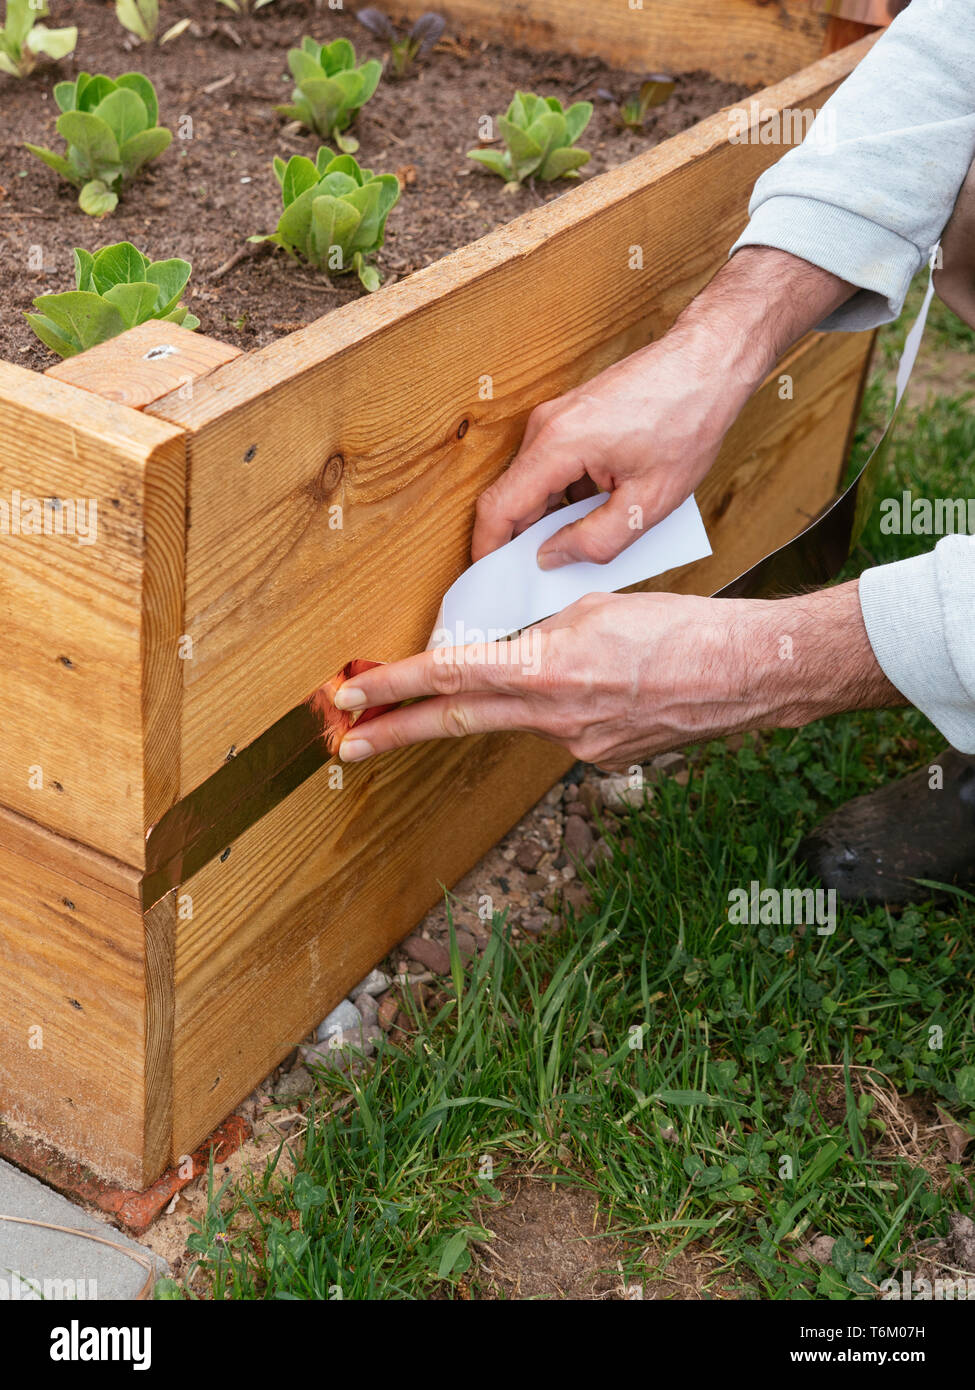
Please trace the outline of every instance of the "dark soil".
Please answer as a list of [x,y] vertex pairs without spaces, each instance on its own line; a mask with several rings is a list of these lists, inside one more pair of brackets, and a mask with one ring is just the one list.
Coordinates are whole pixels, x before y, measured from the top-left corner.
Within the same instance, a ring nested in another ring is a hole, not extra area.
[[[74,288],[72,251],[129,239],[155,260],[180,255],[195,266],[187,298],[205,333],[248,350],[261,346],[363,293],[354,274],[330,284],[323,276],[265,248],[217,279],[214,274],[253,233],[273,231],[282,207],[271,156],[316,152],[317,138],[289,127],[270,107],[291,98],[286,54],[308,31],[321,41],[348,35],[361,58],[384,55],[382,46],[347,12],[313,8],[306,0],[279,0],[250,19],[234,20],[226,9],[206,0],[174,7],[198,16],[189,32],[163,46],[139,46],[121,29],[107,0],[53,4],[52,24],[75,22],[80,30],[76,56],[21,81],[0,74],[0,262],[5,270],[0,335],[0,358],[41,370],[56,359],[37,341],[22,315],[36,295]],[[454,33],[407,80],[384,80],[356,121],[360,162],[378,172],[398,172],[405,192],[390,217],[379,269],[388,285],[573,186],[566,180],[506,194],[502,182],[464,157],[477,142],[477,118],[504,110],[517,87],[568,100],[593,99],[597,109],[579,144],[593,153],[582,177],[602,173],[747,94],[747,89],[698,73],[683,75],[671,101],[648,120],[644,134],[617,131],[612,104],[594,95],[601,87],[618,96],[634,93],[640,77],[620,73],[595,60],[506,50]],[[192,139],[180,138],[126,190],[117,212],[99,223],[77,207],[77,191],[21,148],[25,140],[62,151],[52,87],[82,69],[93,72],[143,71],[156,83],[161,123],[178,132],[181,120],[192,117]]]

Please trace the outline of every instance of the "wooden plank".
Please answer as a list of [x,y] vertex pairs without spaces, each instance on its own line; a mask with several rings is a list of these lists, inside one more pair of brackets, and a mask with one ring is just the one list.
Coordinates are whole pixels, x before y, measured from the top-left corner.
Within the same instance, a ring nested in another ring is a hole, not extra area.
[[[437,7],[451,22],[448,32],[459,31],[513,46],[598,57],[615,66],[636,73],[704,69],[725,80],[759,84],[774,83],[819,58],[826,20],[808,0],[777,0],[773,5],[754,0],[593,0],[448,0]],[[426,0],[399,0],[394,11],[413,17],[429,7]]]
[[573,761],[561,748],[522,736],[494,736],[405,751],[367,768],[343,769],[343,787],[334,787],[336,765],[324,767],[234,842],[227,857],[213,860],[179,888],[181,902],[191,901],[192,916],[176,923],[176,990],[174,1155],[190,1150],[262,1079],[422,915],[507,828]]
[[[181,791],[184,795],[219,767],[231,748],[247,745],[353,655],[392,660],[425,646],[443,592],[466,565],[475,499],[511,458],[530,410],[662,333],[718,266],[746,219],[748,196],[758,174],[783,153],[781,147],[728,140],[733,128],[726,111],[389,288],[334,311],[308,328],[213,372],[196,385],[192,402],[169,396],[149,411],[189,431],[193,460],[186,576],[186,630],[193,638],[193,660],[185,664]],[[869,39],[771,88],[748,114],[752,122],[778,108],[817,108],[869,48]],[[726,451],[716,483],[735,467]],[[631,269],[636,243],[642,249],[642,268]],[[755,559],[760,558],[765,534],[754,535]]]
[[242,355],[240,349],[170,323],[152,321],[140,325],[77,356],[63,360],[47,369],[45,375],[95,393],[106,399],[139,410],[175,391],[191,395],[194,381],[208,372]]
[[[107,892],[90,883],[99,858],[83,847],[46,840],[41,860],[21,856],[5,837],[0,846],[0,1112],[11,1125],[24,1127],[109,1178],[140,1186],[156,1175],[147,1169],[144,1118],[147,1105],[145,1062],[146,1046],[145,948],[138,873],[106,860],[102,864]],[[35,831],[16,826],[18,849],[36,844]],[[12,828],[6,815],[3,829]]]
[[[413,748],[358,768],[323,767],[178,890],[193,916],[176,922],[176,990],[174,1126],[175,1153],[188,1151],[277,1064],[351,987],[408,932],[427,909],[535,802],[572,761],[561,748],[527,736],[496,736]],[[872,338],[868,335],[812,336],[782,364],[802,385],[802,402],[781,400],[778,375],[767,380],[729,444],[736,475],[702,488],[703,503],[720,543],[712,560],[674,573],[667,587],[705,594],[734,578],[749,563],[750,551],[738,535],[749,528],[749,514],[761,509],[773,545],[798,531],[837,484],[845,453],[846,434]]]
[[144,862],[144,833],[174,798],[178,785],[180,668],[177,639],[182,629],[185,498],[185,449],[180,429],[56,380],[0,362],[0,613],[6,644],[0,670],[0,804],[136,867]]

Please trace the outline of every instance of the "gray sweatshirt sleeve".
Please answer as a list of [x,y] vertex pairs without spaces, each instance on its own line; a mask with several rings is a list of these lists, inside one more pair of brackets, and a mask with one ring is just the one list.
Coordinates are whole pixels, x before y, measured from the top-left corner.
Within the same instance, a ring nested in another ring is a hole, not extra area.
[[933,552],[865,571],[860,580],[860,601],[867,632],[877,660],[889,680],[912,704],[921,709],[956,749],[975,755],[975,536],[951,535],[940,541]]
[[819,325],[821,329],[860,330],[874,327],[898,317],[911,280],[939,239],[975,154],[975,0],[913,0],[822,109],[803,143],[787,153],[756,182],[750,205],[751,220],[731,252],[749,244],[779,248],[817,265],[860,287],[861,291]]

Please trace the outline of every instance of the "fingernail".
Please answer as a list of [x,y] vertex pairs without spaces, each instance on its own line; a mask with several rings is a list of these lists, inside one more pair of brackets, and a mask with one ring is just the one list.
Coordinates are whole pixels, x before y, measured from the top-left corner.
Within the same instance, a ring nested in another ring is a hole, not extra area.
[[339,755],[342,762],[354,762],[363,760],[373,755],[375,750],[370,742],[360,739],[345,738],[342,742],[339,749]]
[[544,552],[539,552],[537,556],[537,563],[539,568],[544,571],[551,570],[562,567],[570,562],[570,557],[562,551],[546,551]]
[[363,691],[359,688],[343,685],[336,693],[334,700],[335,707],[341,710],[352,710],[364,707],[366,703],[366,697]]

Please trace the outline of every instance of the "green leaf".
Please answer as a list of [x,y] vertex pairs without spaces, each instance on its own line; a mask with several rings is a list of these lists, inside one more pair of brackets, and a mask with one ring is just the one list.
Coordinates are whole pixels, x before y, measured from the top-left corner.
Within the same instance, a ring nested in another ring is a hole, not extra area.
[[[90,112],[107,96],[117,87],[117,83],[103,74],[91,77],[87,74],[79,74],[77,81],[77,109],[83,111]],[[83,85],[82,76],[86,79]]]
[[75,355],[82,350],[79,343],[60,331],[52,320],[41,314],[34,314],[27,312],[25,316],[36,335],[46,346],[63,358]]
[[289,158],[281,184],[284,205],[287,206],[308,189],[318,184],[320,176],[315,164],[307,156],[296,155]]
[[150,42],[154,38],[158,24],[158,0],[116,0],[116,14],[119,21],[124,27],[145,42]]
[[45,148],[26,143],[25,148],[40,159],[58,174],[77,186],[84,180],[65,158]]
[[118,335],[125,330],[125,323],[118,309],[97,294],[77,291],[70,291],[62,294],[43,296],[34,301],[36,307],[52,320],[65,336],[74,339],[82,350]]
[[120,151],[123,174],[126,178],[131,178],[147,163],[165,151],[172,142],[172,132],[164,127],[155,127],[143,131],[126,140]]
[[588,125],[594,110],[593,104],[587,101],[583,101],[572,104],[565,112],[566,133],[569,143],[574,143],[582,133]]
[[337,267],[328,266],[330,249],[337,246],[343,252],[342,271],[352,270],[351,259],[352,239],[359,225],[361,217],[360,211],[347,200],[326,195],[316,196],[312,205],[312,242],[315,264],[340,272]]
[[474,149],[467,152],[467,157],[480,163],[493,173],[498,175],[507,181],[511,176],[511,170],[509,160],[505,154],[497,150],[481,149]]
[[571,175],[574,171],[588,162],[591,156],[588,151],[565,147],[551,151],[539,172],[539,177],[546,181]]
[[46,2],[40,6],[32,6],[29,0],[7,0],[4,30],[14,48],[19,49],[24,43],[35,21],[48,15]]
[[957,1070],[955,1074],[955,1084],[958,1090],[959,1100],[963,1103],[975,1106],[975,1065],[966,1065]]
[[50,29],[42,24],[36,24],[28,37],[26,46],[32,53],[43,54],[53,61],[57,61],[69,55],[76,48],[78,33],[77,27],[73,26],[57,29]]
[[54,90],[55,101],[62,112],[68,110],[74,109],[76,102],[76,82],[63,81],[55,85]]
[[375,267],[364,263],[361,253],[356,253],[355,260],[355,266],[361,283],[368,292],[373,292],[379,288],[381,283],[379,274]]
[[321,66],[320,62],[323,46],[315,41],[312,37],[306,36],[302,41],[302,49],[307,53],[311,54]]
[[309,259],[314,259],[310,237],[312,220],[312,205],[315,194],[315,189],[310,189],[285,209],[279,221],[276,236],[285,247],[293,251],[297,251]]
[[325,46],[322,52],[322,66],[325,72],[329,75],[355,68],[355,53],[353,45],[348,39],[340,38]]
[[354,207],[358,211],[360,219],[351,243],[352,249],[366,251],[375,248],[380,228],[380,189],[378,181],[374,179],[372,183],[357,188],[345,196],[342,201],[345,205]]
[[79,206],[88,216],[101,217],[113,212],[118,203],[118,197],[103,180],[97,179],[85,183],[79,196]]
[[117,165],[119,160],[119,150],[113,131],[94,114],[71,110],[62,114],[57,120],[56,127],[63,139],[77,151],[80,157],[80,171],[97,178],[105,167]]
[[84,291],[94,291],[93,274],[94,256],[83,248],[74,248],[74,261],[76,284],[76,289]]
[[342,134],[337,131],[333,133],[337,145],[344,153],[353,154],[359,149],[359,141],[355,137]]
[[128,141],[147,129],[147,114],[144,102],[138,94],[127,88],[118,88],[99,103],[92,114],[104,121],[113,134],[120,148]]
[[369,60],[360,67],[358,71],[362,79],[362,85],[357,100],[357,105],[362,106],[374,94],[382,74],[382,64],[377,60]]
[[191,264],[183,259],[174,258],[149,265],[145,273],[145,279],[157,287],[156,316],[163,317],[173,310],[185,288],[191,273]]
[[437,1270],[437,1277],[442,1280],[448,1278],[459,1264],[462,1256],[467,1253],[468,1232],[463,1230],[456,1233],[446,1241],[441,1252]]
[[94,285],[97,292],[104,294],[113,287],[122,284],[145,281],[149,260],[131,242],[121,242],[102,249],[94,256],[92,270]]
[[153,317],[153,312],[157,299],[158,287],[148,282],[117,284],[104,293],[103,298],[118,309],[124,320],[127,328],[133,327]]
[[314,81],[323,77],[323,69],[315,56],[302,49],[293,49],[289,51],[287,60],[289,68],[296,83],[300,85],[308,81]]
[[134,91],[141,99],[146,109],[146,128],[150,129],[158,124],[158,101],[153,83],[143,74],[138,72],[127,72],[115,80],[118,87]]
[[505,117],[499,117],[498,121],[499,129],[512,156],[512,161],[519,167],[541,157],[542,148],[522,127],[510,121]]
[[286,161],[281,157],[276,154],[273,158],[273,167],[279,186],[283,184],[283,179],[286,166]]

